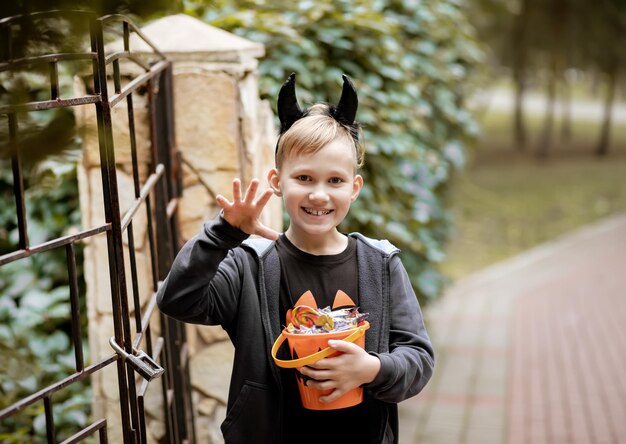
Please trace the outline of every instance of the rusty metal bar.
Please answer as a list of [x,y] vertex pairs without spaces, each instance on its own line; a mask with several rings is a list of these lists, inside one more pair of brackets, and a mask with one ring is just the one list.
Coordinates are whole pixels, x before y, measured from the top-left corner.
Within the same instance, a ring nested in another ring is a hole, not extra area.
[[15,201],[17,213],[17,221],[19,236],[19,248],[24,249],[28,248],[28,239],[24,189],[24,180],[22,170],[21,159],[17,144],[17,119],[15,113],[8,114],[9,134],[9,144],[11,155],[11,159],[13,174],[13,188],[15,197]]
[[42,101],[31,102],[23,104],[9,105],[4,105],[0,106],[0,115],[21,112],[39,111],[60,108],[76,106],[95,103],[99,103],[102,99],[98,96],[94,95],[87,95],[83,97],[63,99]]
[[140,197],[140,191],[139,170],[137,156],[136,136],[134,112],[133,99],[132,93],[126,97],[127,101],[127,109],[129,129],[132,168],[133,174],[133,179],[135,198]]
[[104,24],[115,21],[120,21],[127,24],[132,30],[135,33],[152,49],[155,54],[159,55],[161,59],[166,59],[165,55],[148,39],[145,35],[134,23],[134,22],[127,17],[119,14],[112,14],[101,17],[99,20]]
[[[97,112],[101,167],[105,207],[105,215],[106,221],[111,223],[112,229],[107,232],[107,245],[109,253],[109,270],[111,286],[111,298],[113,310],[114,338],[118,344],[124,344],[126,351],[132,353],[129,344],[125,343],[124,338],[130,330],[122,319],[125,313],[120,295],[120,291],[125,287],[124,272],[119,215],[119,207],[112,140],[111,127],[112,127],[110,105],[108,101],[107,78],[106,66],[104,62],[104,36],[102,19],[96,19],[93,25],[93,37],[92,48],[98,55],[97,63],[94,63],[94,84],[103,100],[95,106]],[[120,398],[120,410],[124,444],[131,444],[134,440],[131,436],[131,399],[129,399],[128,386],[124,362],[120,359],[117,363],[118,383]]]
[[107,431],[106,427],[102,427],[99,431],[99,444],[107,444],[108,442]]
[[22,249],[0,256],[0,266],[20,259],[25,258],[37,253],[43,252],[75,242],[82,239],[93,236],[111,229],[111,224],[107,223],[98,227],[82,231],[78,233],[57,238],[51,240],[35,246],[32,246],[27,249]]
[[152,208],[151,200],[151,196],[149,194],[146,198],[146,209],[147,219],[148,237],[150,253],[150,263],[151,267],[152,287],[155,292],[158,287],[158,270],[157,272],[158,255],[156,250]]
[[[112,267],[117,275],[114,279],[118,287],[111,286],[116,289],[112,294],[113,303],[117,306],[117,310],[114,309],[114,324],[119,321],[121,329],[121,338],[115,337],[116,343],[121,344],[127,353],[133,354],[132,346],[127,286],[125,273],[122,237],[123,230],[120,219],[119,192],[117,182],[115,155],[113,144],[111,110],[115,105],[115,100],[109,100],[106,83],[106,66],[104,62],[103,29],[105,18],[96,20],[99,26],[98,43],[99,70],[101,79],[102,115],[105,162],[108,173],[108,180],[111,192],[109,202],[112,227],[111,236]],[[138,439],[139,416],[137,402],[135,381],[133,368],[128,363],[120,362],[118,369],[118,377],[121,385],[125,387],[124,394],[120,393],[120,404],[122,409],[128,408],[130,415],[130,422],[125,423],[124,436],[124,442],[131,442]],[[123,369],[125,363],[126,377],[123,377]]]
[[[156,291],[151,296],[141,318],[140,325],[137,329],[137,332],[133,341],[133,347],[138,348],[140,343],[143,338],[143,333],[149,329],[149,322],[150,318],[153,313],[156,306]],[[152,357],[152,353],[147,353],[150,354]]]
[[113,96],[109,102],[111,108],[115,106],[119,102],[123,99],[129,94],[134,91],[145,83],[154,78],[162,71],[169,67],[170,62],[166,61],[159,61],[152,66],[149,72],[140,75],[135,78],[126,85],[119,94]]
[[89,52],[63,52],[56,54],[49,54],[37,56],[25,57],[19,59],[15,59],[5,62],[0,63],[0,72],[12,70],[18,70],[22,69],[25,70],[32,69],[33,66],[46,64],[47,63],[56,63],[71,60],[93,60],[96,58],[96,54]]
[[[175,442],[179,442],[180,437],[187,435],[186,428],[185,408],[179,392],[182,388],[180,377],[180,363],[177,355],[174,351],[180,344],[179,332],[176,327],[176,321],[161,314],[161,324],[162,334],[166,342],[165,347],[166,351],[164,360],[169,371],[164,375],[168,385],[165,389],[168,399],[166,414],[170,419],[169,424],[169,431]],[[155,216],[158,245],[158,274],[159,280],[166,276],[171,265],[170,256],[173,251],[172,244],[172,235],[166,222],[163,217],[165,213],[168,196],[168,186],[163,180],[155,191]],[[152,143],[153,164],[166,163],[167,149],[162,133],[168,127],[161,125],[162,116],[157,116],[157,102],[160,98],[160,94],[156,94],[154,90],[162,90],[157,85],[153,85],[151,80],[148,90],[149,94],[150,118],[150,131]]]
[[119,61],[117,58],[113,63],[113,72],[114,90],[117,95],[121,92],[121,83],[120,72]]
[[46,427],[46,432],[47,440],[49,444],[54,444],[56,439],[56,435],[55,431],[53,413],[51,398],[49,395],[43,398],[44,402],[45,419]]
[[138,442],[139,438],[139,412],[137,396],[136,390],[135,373],[134,369],[129,365],[131,364],[126,364],[126,368],[128,385],[127,387],[129,400],[130,400],[130,410],[131,422],[132,428],[127,429],[130,437],[131,435],[133,442]]
[[[139,390],[138,395],[139,406],[141,414],[140,416],[141,420],[140,426],[140,430],[142,441],[147,443],[146,429],[145,414],[145,395],[149,386],[149,381],[144,380],[141,385]],[[162,351],[163,343],[163,338],[159,338],[156,342],[154,350],[155,351],[154,358],[157,363],[161,363],[159,358]]]
[[0,26],[0,44],[1,42],[0,51],[0,60],[4,61],[5,60],[10,60],[12,57],[12,35],[11,30],[9,26]]
[[141,385],[139,394],[138,395],[138,404],[139,416],[140,420],[139,427],[140,443],[146,443],[148,442],[146,430],[145,407],[145,398],[141,392],[144,386],[147,387],[147,382],[148,381],[144,380]]
[[107,65],[116,60],[123,59],[129,60],[131,61],[145,70],[148,71],[150,70],[150,64],[143,62],[141,58],[136,56],[135,53],[130,52],[126,51],[121,51],[119,52],[112,53],[106,56],[105,61]]
[[50,91],[50,99],[56,101],[59,97],[59,84],[58,67],[57,62],[49,62],[50,82],[51,86]]
[[[157,237],[160,242],[158,249],[159,273],[159,280],[166,276],[178,248],[176,238],[175,226],[166,216],[167,203],[171,194],[175,191],[174,178],[175,174],[172,168],[172,160],[174,145],[174,116],[170,111],[173,107],[173,91],[171,87],[171,68],[163,72],[158,79],[159,85],[153,85],[149,90],[151,117],[150,125],[153,148],[154,163],[163,163],[168,173],[168,181],[161,181],[161,187],[156,188],[155,216],[157,227]],[[175,351],[181,349],[186,341],[184,325],[162,315],[161,319],[165,342],[166,357],[170,371],[168,381],[172,390],[173,403],[171,405],[173,420],[172,428],[176,437],[181,440],[184,438],[195,441],[195,431],[191,413],[192,409],[190,397],[185,393],[186,385],[184,380],[188,378],[187,362],[180,362],[180,354]]]
[[81,380],[98,370],[105,367],[118,359],[118,354],[114,354],[97,363],[87,367],[83,372],[75,373],[35,393],[0,411],[0,419],[3,419],[16,413],[24,409],[30,405],[46,397],[51,395],[73,383]]
[[76,269],[76,263],[75,252],[73,243],[66,244],[66,257],[68,269],[68,277],[70,292],[71,320],[71,327],[75,358],[75,368],[78,373],[84,370],[84,362],[82,344],[82,334],[80,322],[80,303],[78,295],[78,285]]
[[61,444],[74,444],[79,442],[83,440],[97,431],[100,435],[99,440],[100,444],[105,443],[106,441],[106,427],[107,423],[106,419],[100,419],[60,443]]
[[[168,191],[168,199],[177,199],[176,208],[178,204],[178,200],[182,195],[183,184],[182,163],[182,153],[177,149],[176,145],[174,115],[174,107],[173,74],[171,69],[166,72],[162,86],[165,96],[169,98],[166,103],[164,119],[168,129],[169,139],[168,141],[169,145],[167,152],[163,154],[165,161],[169,163],[165,166],[169,174],[167,183]],[[172,258],[175,257],[179,249],[183,245],[178,244],[177,232],[179,234],[178,220],[174,211],[172,211],[172,215],[168,214],[169,229],[172,234],[171,250]],[[170,202],[168,202],[168,211],[170,206]]]
[[128,247],[130,263],[131,276],[132,292],[134,309],[135,325],[137,333],[141,331],[141,305],[139,293],[138,282],[136,258],[135,252],[133,224],[131,219],[127,229]]
[[163,176],[164,168],[162,164],[159,164],[155,170],[148,178],[141,191],[139,196],[127,211],[122,220],[122,230],[126,229],[132,218],[139,208],[142,203],[147,200],[151,192],[155,187],[159,179]]
[[61,61],[92,60],[96,59],[97,55],[92,52],[78,52],[74,53],[60,53],[26,57],[12,60],[0,63],[0,72],[8,70],[28,69],[33,67],[34,65],[38,65],[50,63],[56,63]]
[[130,35],[129,28],[129,24],[127,20],[123,20],[123,41],[124,51],[130,51],[129,39]]
[[141,205],[146,199],[149,194],[158,182],[159,178],[163,177],[164,169],[163,164],[159,164],[156,168],[154,173],[149,176],[141,190],[140,196],[138,197],[127,211],[122,220],[121,223],[122,230],[125,230],[135,214]]
[[[165,435],[166,441],[171,443],[175,442],[173,434],[173,429],[171,425],[174,420],[173,415],[171,409],[172,398],[170,394],[168,377],[162,377],[161,380],[161,389],[163,401],[163,417],[165,421],[166,431]],[[168,365],[165,362],[164,365]]]
[[[152,338],[152,330],[150,325],[149,322],[148,323],[145,327],[145,332],[144,330],[145,337],[146,351],[149,355],[153,356],[154,355],[153,351]],[[159,337],[157,337],[158,341]]]
[[[162,106],[159,113],[162,125],[166,130],[164,135],[165,145],[161,149],[161,155],[169,165],[169,171],[168,180],[164,182],[167,192],[166,196],[181,197],[182,183],[181,154],[176,147],[174,111],[173,69],[171,68],[164,72],[160,87],[162,101]],[[186,353],[181,358],[179,379],[181,383],[182,397],[180,402],[184,410],[185,426],[185,436],[189,442],[195,442],[196,437],[195,424],[193,417],[193,406],[191,397],[192,391],[188,357]],[[170,253],[168,262],[170,266],[180,247],[178,243],[178,237],[179,229],[176,215],[166,220],[170,235]],[[187,351],[186,329],[183,323],[177,322],[180,347]]]
[[[184,424],[181,424],[179,410],[179,399],[176,395],[180,384],[175,383],[180,369],[176,364],[175,354],[170,347],[175,347],[176,343],[175,335],[174,322],[161,314],[161,327],[163,336],[166,341],[165,347],[166,351],[164,359],[165,366],[168,370],[163,379],[167,381],[166,389],[166,417],[171,418],[168,422],[170,427],[170,432],[173,437],[180,437],[182,433],[181,426],[184,431]],[[178,442],[176,438],[171,442]]]

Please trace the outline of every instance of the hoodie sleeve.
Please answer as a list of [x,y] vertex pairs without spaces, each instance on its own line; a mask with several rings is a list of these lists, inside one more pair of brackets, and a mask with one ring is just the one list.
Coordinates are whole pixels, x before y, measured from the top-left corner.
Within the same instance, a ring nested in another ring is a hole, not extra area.
[[390,268],[391,272],[390,283],[390,314],[389,351],[385,353],[372,353],[380,359],[381,367],[376,379],[366,386],[376,398],[386,402],[400,402],[417,394],[421,391],[432,376],[434,365],[434,351],[423,321],[422,313],[407,273],[398,256],[391,258]]
[[243,260],[242,255],[235,250],[249,235],[233,227],[220,216],[205,223],[201,231],[184,245],[177,255],[167,276],[157,293],[157,304],[163,313],[178,320],[191,323],[214,325],[218,324],[227,325],[233,320],[236,314],[242,279]]

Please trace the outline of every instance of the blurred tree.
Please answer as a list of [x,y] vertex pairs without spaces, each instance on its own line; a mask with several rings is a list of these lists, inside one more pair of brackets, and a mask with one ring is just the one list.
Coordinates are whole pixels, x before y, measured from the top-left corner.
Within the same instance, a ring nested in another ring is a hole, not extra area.
[[620,69],[626,65],[626,3],[622,0],[602,0],[595,3],[593,9],[594,13],[580,19],[585,22],[581,25],[585,31],[585,39],[581,41],[586,61],[601,74],[606,86],[604,102],[603,122],[600,133],[598,143],[595,148],[595,153],[600,156],[606,155],[609,151],[612,111]]
[[545,94],[547,102],[543,128],[535,152],[540,157],[547,156],[551,145],[555,116],[555,102],[559,94],[564,97],[565,105],[561,135],[566,139],[570,131],[571,82],[572,74],[578,71],[588,72],[590,78],[599,73],[606,87],[603,124],[595,152],[600,155],[607,154],[610,136],[612,106],[619,79],[620,69],[626,61],[626,3],[622,0],[602,0],[594,3],[584,0],[517,0],[502,2],[495,0],[478,0],[466,8],[471,20],[477,27],[480,38],[490,46],[496,73],[500,73],[502,68],[508,69],[515,87],[513,146],[520,150],[528,144],[523,115],[523,99],[530,83],[536,84],[545,82]]
[[[546,79],[546,110],[544,120],[544,126],[536,150],[537,157],[546,157],[552,144],[552,138],[555,116],[555,109],[557,89],[557,83],[564,78],[565,66],[569,63],[566,59],[568,54],[565,38],[572,24],[570,18],[570,9],[567,0],[547,0],[542,2],[539,10],[544,26],[545,32],[542,36],[548,38],[541,42],[537,42],[537,49],[545,49],[544,59],[547,66]],[[537,23],[537,27],[542,25]]]
[[367,157],[363,173],[367,184],[344,226],[345,231],[357,230],[374,237],[387,238],[404,250],[403,257],[416,291],[424,301],[439,294],[446,279],[437,271],[437,264],[444,259],[443,249],[451,223],[445,202],[445,191],[452,179],[454,168],[463,166],[466,144],[479,132],[465,102],[474,86],[474,74],[482,59],[482,53],[475,41],[474,31],[465,18],[460,0],[321,0],[269,1],[259,0],[184,0],[186,12],[199,16],[211,24],[264,44],[268,53],[260,63],[262,94],[275,106],[277,92],[288,75],[297,71],[298,96],[305,105],[317,101],[337,102],[341,84],[341,74],[346,73],[355,80],[360,100],[358,116],[364,128]]
[[477,0],[466,5],[466,12],[471,23],[475,25],[480,40],[486,44],[493,81],[504,74],[503,69],[507,70],[506,75],[510,75],[513,81],[514,90],[513,135],[513,146],[520,151],[524,151],[527,146],[527,132],[524,118],[523,101],[529,82],[533,80],[529,74],[533,73],[533,63],[530,43],[533,32],[530,28],[532,16],[536,14],[535,0],[504,1],[498,0]]
[[514,143],[517,150],[521,151],[525,150],[527,141],[526,129],[524,121],[523,100],[526,85],[527,61],[527,47],[528,19],[530,12],[530,0],[521,0],[520,13],[515,16],[511,32],[512,62],[512,75],[515,88],[514,111]]

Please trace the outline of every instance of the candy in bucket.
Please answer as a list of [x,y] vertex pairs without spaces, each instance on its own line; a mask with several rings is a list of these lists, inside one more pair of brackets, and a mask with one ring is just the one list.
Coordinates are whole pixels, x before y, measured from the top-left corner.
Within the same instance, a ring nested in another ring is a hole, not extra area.
[[[298,372],[296,376],[303,407],[315,410],[329,410],[349,407],[359,404],[363,398],[363,389],[358,387],[348,392],[335,401],[327,403],[320,402],[319,398],[329,394],[332,390],[322,391],[305,385],[305,379],[299,373],[301,367],[311,364],[323,358],[335,356],[341,353],[328,347],[328,339],[338,339],[353,342],[364,349],[365,343],[364,333],[369,327],[369,323],[365,319],[368,315],[359,313],[356,307],[337,310],[332,310],[328,307],[320,310],[304,305],[299,305],[293,308],[291,315],[291,321],[274,343],[272,350],[272,357],[277,365],[284,368],[295,368]],[[282,360],[277,358],[276,353],[286,338],[293,360]]]

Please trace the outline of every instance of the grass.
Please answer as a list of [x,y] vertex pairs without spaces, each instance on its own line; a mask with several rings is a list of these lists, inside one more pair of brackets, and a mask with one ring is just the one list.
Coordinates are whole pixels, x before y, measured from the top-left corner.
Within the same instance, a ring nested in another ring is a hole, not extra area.
[[446,250],[447,258],[441,267],[444,274],[456,280],[482,268],[520,253],[539,244],[550,240],[607,216],[626,211],[626,124],[619,122],[613,125],[612,142],[608,157],[598,158],[593,153],[600,125],[598,121],[574,120],[570,140],[563,140],[555,134],[548,159],[539,160],[532,152],[541,130],[541,113],[527,120],[530,132],[528,152],[516,152],[511,145],[511,113],[492,111],[482,117],[483,136],[466,170],[457,177],[450,195],[452,210],[455,220],[455,232]]

